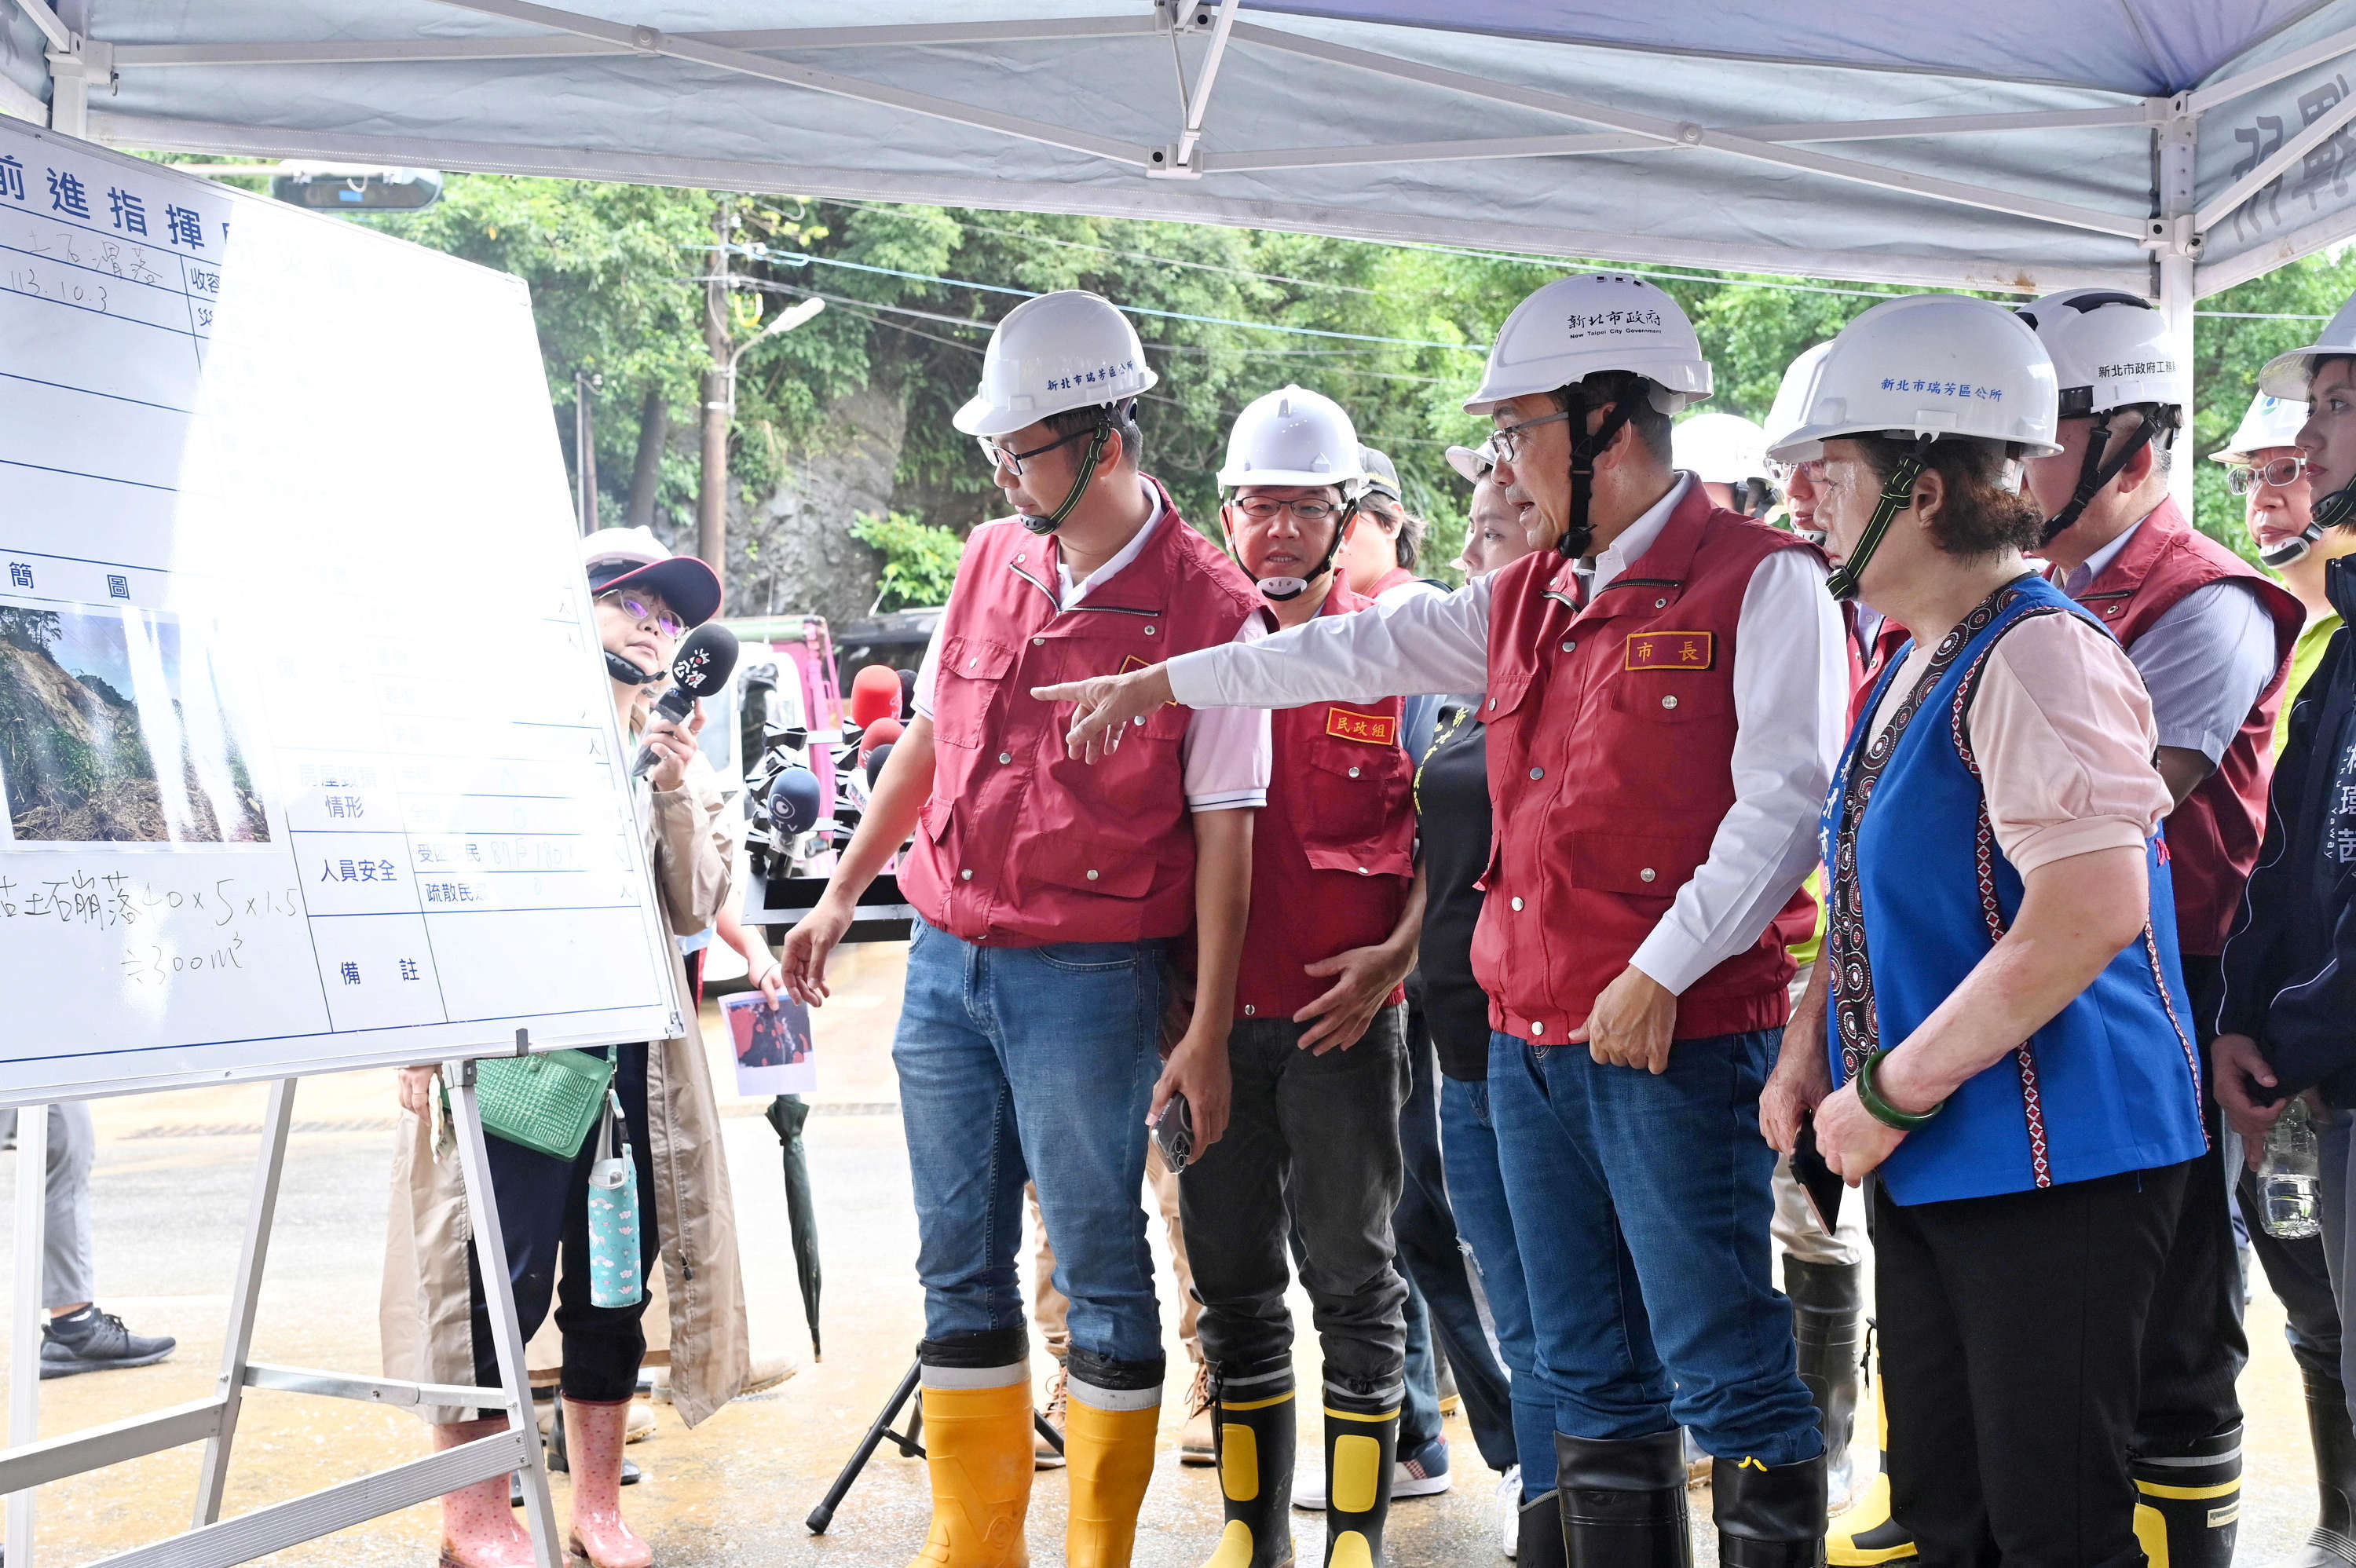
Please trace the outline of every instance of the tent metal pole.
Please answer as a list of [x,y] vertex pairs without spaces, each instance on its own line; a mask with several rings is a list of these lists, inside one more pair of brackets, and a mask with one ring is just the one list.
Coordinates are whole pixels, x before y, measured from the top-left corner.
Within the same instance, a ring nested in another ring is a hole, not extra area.
[[2246,95],[2312,67],[2356,50],[2356,28],[2346,28],[2251,70],[2197,88],[2188,95],[2188,107],[2196,114]]
[[2229,216],[2245,199],[2296,165],[2305,156],[2356,118],[2356,95],[2345,96],[2252,169],[2197,209],[2192,226],[2201,233]]
[[2200,116],[2187,94],[2178,99],[2178,113],[2155,132],[2159,216],[2154,226],[2159,306],[2174,354],[2186,370],[2187,400],[2185,426],[2177,434],[2174,459],[2169,471],[2169,491],[2189,520],[2194,505],[2194,469],[2190,416],[2196,389],[2191,384],[2195,357],[2196,263],[2201,245],[2198,217],[2190,217],[2195,202]]
[[1237,23],[1235,34],[1242,40],[1383,75],[1458,91],[1478,99],[1541,110],[1685,146],[1709,148],[1762,162],[1888,189],[2138,240],[2146,237],[2147,220],[1960,183],[1847,159],[1774,145],[1729,132],[1616,109],[1551,91],[1501,82],[1248,23]]
[[[281,43],[276,42],[123,45],[116,51],[117,69],[389,63],[626,56],[638,51],[630,45],[586,37],[523,37]],[[1074,41],[1153,35],[1165,29],[1156,17],[1148,16],[1058,18],[984,23],[903,25],[677,34],[675,37],[721,48],[755,51],[987,44],[1039,40]],[[29,9],[41,0],[17,0]]]
[[652,27],[616,23],[524,0],[435,0],[452,8],[529,23],[624,46],[639,54],[671,58],[771,81],[895,109],[1136,165],[1160,166],[1168,154],[1084,132],[851,77],[795,65],[744,51],[699,43],[685,35],[668,35]]
[[1173,162],[1178,171],[1190,168],[1196,147],[1199,143],[1211,93],[1231,34],[1239,0],[1220,0],[1219,9],[1213,23],[1205,56],[1192,91]]
[[71,32],[45,0],[16,0],[17,5],[35,24],[44,36],[51,49],[65,49],[70,47]]

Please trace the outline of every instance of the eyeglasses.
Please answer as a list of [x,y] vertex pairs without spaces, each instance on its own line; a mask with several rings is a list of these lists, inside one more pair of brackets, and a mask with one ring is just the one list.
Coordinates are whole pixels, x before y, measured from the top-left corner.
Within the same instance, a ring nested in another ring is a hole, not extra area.
[[2228,488],[2234,496],[2244,496],[2262,485],[2282,488],[2296,483],[2304,473],[2308,460],[2303,453],[2271,460],[2262,464],[2235,464],[2228,469]]
[[627,591],[616,591],[596,596],[597,602],[616,603],[631,620],[643,624],[651,621],[658,631],[667,637],[677,638],[682,634],[683,623],[679,617],[657,603]]
[[1495,462],[1512,463],[1518,460],[1521,433],[1525,432],[1555,423],[1568,421],[1571,416],[1567,411],[1494,429],[1489,443]]
[[1022,476],[1025,461],[1043,453],[1089,437],[1095,433],[1093,428],[1072,432],[1037,447],[1023,451],[1016,451],[1003,445],[993,437],[979,435],[976,439],[982,453],[994,468],[1001,467],[1017,477]]
[[1821,458],[1795,462],[1768,458],[1765,464],[1767,477],[1780,490],[1787,490],[1792,480],[1804,471],[1814,484],[1821,485],[1824,480],[1824,464]]
[[1313,526],[1336,517],[1343,508],[1326,502],[1313,499],[1282,500],[1263,496],[1237,499],[1233,505],[1253,522],[1264,524],[1270,522],[1280,513],[1289,510],[1298,522]]

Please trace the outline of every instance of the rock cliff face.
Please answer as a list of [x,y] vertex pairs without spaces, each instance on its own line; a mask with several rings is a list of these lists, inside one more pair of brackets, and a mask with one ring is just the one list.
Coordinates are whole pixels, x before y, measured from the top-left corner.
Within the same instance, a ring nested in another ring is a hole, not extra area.
[[893,390],[873,386],[835,403],[824,426],[789,461],[783,482],[767,498],[731,517],[727,603],[730,615],[746,616],[785,613],[815,613],[838,626],[864,616],[873,602],[884,562],[882,554],[851,536],[850,524],[858,515],[889,513],[906,419],[905,399]]

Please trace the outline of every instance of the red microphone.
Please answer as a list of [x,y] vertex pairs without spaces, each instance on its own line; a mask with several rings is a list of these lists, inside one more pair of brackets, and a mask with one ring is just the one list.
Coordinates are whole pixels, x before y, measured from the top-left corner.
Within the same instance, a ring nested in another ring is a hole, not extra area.
[[901,708],[901,686],[896,674],[892,668],[880,665],[871,665],[857,672],[852,683],[851,700],[851,715],[853,725],[863,731],[879,720],[889,718],[896,720]]

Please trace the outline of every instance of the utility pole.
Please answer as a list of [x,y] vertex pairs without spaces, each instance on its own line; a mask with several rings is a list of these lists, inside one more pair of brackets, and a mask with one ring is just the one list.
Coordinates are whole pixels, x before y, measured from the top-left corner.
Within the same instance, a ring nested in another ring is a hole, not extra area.
[[579,529],[584,538],[599,529],[594,413],[594,391],[602,382],[602,378],[584,369],[576,369],[575,381],[576,512]]
[[714,244],[712,268],[705,283],[704,334],[712,367],[701,377],[701,444],[696,553],[725,581],[724,560],[728,470],[727,442],[734,417],[735,354],[729,325],[729,294],[734,280],[730,269],[730,248],[734,227],[733,201],[723,197],[713,214]]
[[701,482],[699,491],[697,555],[725,580],[725,507],[728,486],[728,438],[734,412],[736,368],[741,356],[759,343],[805,324],[824,310],[824,299],[810,297],[779,314],[742,344],[734,342],[730,329],[728,301],[731,290],[741,281],[729,270],[734,224],[733,202],[724,197],[714,214],[713,264],[705,280],[705,336],[712,366],[702,376]]

